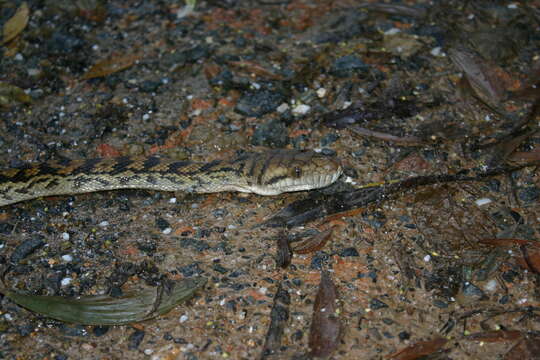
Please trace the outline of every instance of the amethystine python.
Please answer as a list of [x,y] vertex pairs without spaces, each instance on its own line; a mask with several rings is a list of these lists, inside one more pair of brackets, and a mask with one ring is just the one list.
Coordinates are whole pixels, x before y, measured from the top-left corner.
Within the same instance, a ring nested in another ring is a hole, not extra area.
[[312,151],[282,150],[271,150],[266,152],[244,154],[233,160],[217,160],[205,163],[201,162],[181,161],[154,156],[146,157],[125,157],[78,160],[63,160],[20,167],[0,171],[0,206],[46,196],[75,194],[118,189],[147,189],[165,191],[182,191],[204,193],[235,191],[268,195],[275,195],[285,192],[307,190],[325,187],[336,181],[342,173],[341,165],[335,160]]

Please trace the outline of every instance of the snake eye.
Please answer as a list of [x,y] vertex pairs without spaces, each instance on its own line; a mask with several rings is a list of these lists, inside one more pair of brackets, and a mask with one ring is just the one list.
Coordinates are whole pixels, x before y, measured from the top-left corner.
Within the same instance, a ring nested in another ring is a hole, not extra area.
[[295,167],[294,170],[294,174],[296,178],[300,178],[302,174],[302,172],[301,168],[297,167]]

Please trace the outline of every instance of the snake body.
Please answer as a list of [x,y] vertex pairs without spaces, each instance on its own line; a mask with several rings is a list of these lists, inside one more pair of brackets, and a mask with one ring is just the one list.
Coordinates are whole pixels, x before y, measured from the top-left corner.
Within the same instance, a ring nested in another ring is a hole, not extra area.
[[182,191],[204,193],[231,191],[254,193],[262,195],[275,195],[285,192],[307,190],[325,187],[335,182],[342,172],[341,167],[337,161],[312,151],[280,150],[271,150],[266,152],[244,154],[233,160],[218,160],[206,163],[202,162],[180,161],[156,156],[142,157],[124,157],[58,161],[20,167],[0,171],[0,206],[46,196],[75,194],[118,189],[147,189],[165,191]]

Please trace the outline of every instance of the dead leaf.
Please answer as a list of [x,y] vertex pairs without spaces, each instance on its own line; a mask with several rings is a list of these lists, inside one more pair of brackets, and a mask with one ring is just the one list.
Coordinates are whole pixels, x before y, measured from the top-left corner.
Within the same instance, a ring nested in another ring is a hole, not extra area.
[[506,360],[529,360],[538,359],[538,354],[540,354],[540,337],[531,335],[528,335],[526,338],[519,342],[509,351],[505,355],[503,359]]
[[310,329],[309,344],[311,351],[310,355],[316,357],[326,357],[331,355],[338,347],[341,334],[341,325],[339,317],[338,299],[337,290],[329,274],[325,270],[321,274],[321,278],[313,309],[313,316]]
[[266,337],[261,358],[264,358],[269,355],[275,354],[280,348],[282,341],[282,337],[289,318],[289,314],[290,296],[287,290],[283,288],[280,282],[274,298],[274,303],[270,315],[271,321]]
[[500,78],[499,69],[493,64],[489,63],[478,54],[471,49],[462,46],[458,46],[449,50],[449,54],[452,61],[465,75],[465,77],[479,99],[490,105],[498,106],[504,96],[504,85]]
[[481,342],[490,342],[488,343],[499,342],[512,341],[520,339],[524,336],[523,332],[515,330],[515,331],[510,330],[506,331],[501,330],[499,331],[489,331],[471,334],[465,337],[464,339],[469,340]]
[[94,78],[106,76],[119,71],[123,70],[132,66],[136,61],[140,59],[140,55],[130,54],[131,55],[118,56],[114,56],[99,62],[94,65],[83,75],[82,79],[86,80]]
[[307,254],[321,249],[328,241],[331,237],[334,228],[330,228],[326,230],[299,242],[299,243],[295,244],[293,248],[293,252],[299,254]]
[[15,105],[15,102],[30,103],[31,101],[30,96],[25,93],[24,90],[18,87],[4,82],[0,82],[0,106],[5,107]]
[[291,263],[292,253],[288,239],[284,232],[281,232],[278,234],[277,245],[276,262],[279,267],[283,268],[287,268]]
[[434,339],[425,341],[421,341],[407,347],[399,351],[388,356],[388,358],[392,359],[401,360],[412,360],[417,359],[424,356],[429,355],[437,351],[443,347],[447,343],[447,339],[439,337]]
[[4,24],[3,31],[3,37],[2,44],[5,44],[13,39],[24,30],[27,25],[29,17],[29,9],[27,3],[23,2],[19,7],[14,15]]

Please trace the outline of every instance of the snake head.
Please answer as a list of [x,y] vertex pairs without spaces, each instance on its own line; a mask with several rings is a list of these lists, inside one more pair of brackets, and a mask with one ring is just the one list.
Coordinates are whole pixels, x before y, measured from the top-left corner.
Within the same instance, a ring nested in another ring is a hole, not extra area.
[[312,151],[282,150],[274,150],[261,155],[252,166],[252,182],[251,191],[261,195],[274,195],[286,192],[307,190],[325,187],[336,181],[342,173],[342,168],[340,164],[337,160]]

